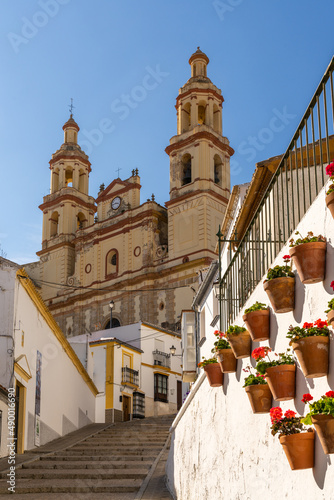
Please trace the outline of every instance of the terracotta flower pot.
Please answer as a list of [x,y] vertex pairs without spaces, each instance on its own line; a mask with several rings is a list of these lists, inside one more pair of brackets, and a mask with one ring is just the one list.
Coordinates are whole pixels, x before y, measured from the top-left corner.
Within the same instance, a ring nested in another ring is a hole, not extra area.
[[283,436],[281,435],[279,439],[287,458],[290,466],[292,470],[297,470],[310,468],[314,468],[314,431],[309,432],[305,432]]
[[265,375],[273,397],[277,401],[283,401],[295,398],[295,376],[296,368],[295,364],[283,364],[281,365],[273,366],[267,368]]
[[268,340],[270,336],[269,321],[269,308],[264,310],[253,311],[243,315],[243,321],[244,321],[253,341],[260,342],[258,341]]
[[289,312],[294,310],[295,296],[294,290],[295,286],[295,278],[291,277],[282,277],[280,278],[275,278],[264,283],[264,288],[276,313],[284,313]]
[[270,409],[272,405],[272,395],[268,384],[260,384],[256,385],[245,386],[245,390],[247,394],[254,414],[269,413]]
[[223,374],[220,367],[219,363],[211,363],[205,366],[204,365],[204,370],[206,373],[207,378],[209,383],[211,387],[219,387],[223,385]]
[[231,346],[231,348],[234,354],[235,358],[239,359],[242,358],[249,357],[250,355],[251,340],[249,332],[247,330],[236,335],[228,335],[226,336]]
[[310,242],[298,245],[290,249],[289,252],[297,269],[298,274],[303,284],[310,284],[317,283],[324,280],[325,276],[326,248],[326,242]]
[[231,373],[236,372],[236,369],[237,361],[232,350],[233,349],[222,349],[217,351],[217,359],[219,363],[222,373]]
[[324,414],[319,414],[317,415],[312,415],[311,417],[313,425],[314,425],[320,440],[323,449],[325,454],[330,454],[334,453],[334,417],[330,415]]
[[330,310],[327,314],[327,318],[329,325],[333,327],[334,325],[331,325],[331,324],[334,320],[334,310]]
[[331,192],[330,194],[326,196],[326,204],[331,213],[331,214],[334,219],[334,192]]
[[321,336],[309,336],[311,337],[302,338],[293,342],[291,344],[296,354],[304,375],[307,378],[313,378],[326,376],[328,372],[329,356],[329,337]]

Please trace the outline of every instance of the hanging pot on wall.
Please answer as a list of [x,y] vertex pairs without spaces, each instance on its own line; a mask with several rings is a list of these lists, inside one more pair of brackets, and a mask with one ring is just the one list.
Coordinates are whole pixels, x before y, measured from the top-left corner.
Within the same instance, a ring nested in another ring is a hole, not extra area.
[[329,209],[332,216],[334,219],[334,192],[333,190],[330,194],[326,195],[325,201],[328,208]]
[[311,242],[300,244],[294,247],[290,248],[289,252],[295,265],[299,276],[303,284],[312,284],[320,282],[324,280],[325,276],[326,250],[326,242],[322,241],[315,242]]
[[323,336],[308,336],[310,337],[301,338],[292,342],[291,344],[293,349],[296,354],[303,373],[306,378],[313,378],[325,376],[328,374],[329,355],[329,337]]
[[270,339],[269,317],[270,313],[268,307],[267,309],[254,311],[248,313],[243,315],[243,321],[244,321],[253,341],[257,342]]
[[315,427],[321,443],[323,450],[325,454],[330,454],[334,453],[334,417],[331,415],[323,414],[311,415],[312,422]]
[[206,374],[209,383],[211,387],[219,387],[223,385],[223,374],[220,367],[219,363],[215,363],[211,363],[204,366],[204,370]]
[[287,435],[282,435],[279,439],[288,460],[290,466],[292,470],[298,470],[310,468],[314,468],[314,430],[309,430],[311,431]]
[[289,312],[294,310],[295,296],[295,277],[278,277],[280,278],[275,278],[264,283],[264,289],[266,292],[273,307],[275,313],[284,313]]
[[334,325],[334,323],[332,326],[331,323],[334,322],[334,310],[330,310],[327,314],[327,317],[328,325],[333,327]]
[[277,401],[283,401],[287,400],[294,399],[295,395],[295,376],[296,368],[295,364],[283,364],[274,366],[267,367],[265,375],[267,381],[271,391],[273,398]]
[[231,373],[236,372],[237,361],[235,356],[231,348],[227,349],[221,349],[217,351],[217,359],[221,369],[222,373]]
[[227,334],[226,337],[230,344],[235,357],[238,359],[248,357],[250,356],[251,340],[249,332],[247,330],[237,334],[233,335],[231,334]]
[[272,405],[272,395],[268,384],[259,384],[255,385],[250,385],[245,387],[245,390],[249,399],[252,409],[254,414],[269,413],[270,409]]

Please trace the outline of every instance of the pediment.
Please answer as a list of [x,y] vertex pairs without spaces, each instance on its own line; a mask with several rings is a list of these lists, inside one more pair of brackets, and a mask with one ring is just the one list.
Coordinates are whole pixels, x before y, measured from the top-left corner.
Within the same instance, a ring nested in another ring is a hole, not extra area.
[[21,354],[15,361],[14,370],[19,374],[27,381],[32,378],[32,376],[29,364],[27,358],[25,354]]
[[106,199],[110,199],[110,197],[115,196],[120,193],[129,188],[129,187],[133,184],[126,181],[122,181],[121,179],[115,179],[100,193],[96,200],[98,203],[105,200]]

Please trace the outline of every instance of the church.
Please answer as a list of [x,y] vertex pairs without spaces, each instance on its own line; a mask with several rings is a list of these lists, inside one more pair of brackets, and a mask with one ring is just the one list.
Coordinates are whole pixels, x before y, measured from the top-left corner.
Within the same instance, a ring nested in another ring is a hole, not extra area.
[[165,150],[170,159],[170,197],[163,207],[153,197],[143,203],[140,199],[140,174],[136,168],[127,179],[116,178],[106,187],[102,185],[96,199],[89,195],[89,179],[92,169],[89,159],[78,143],[79,127],[72,114],[63,127],[65,141],[50,159],[51,184],[50,193],[39,207],[43,213],[42,248],[38,253],[39,261],[24,267],[40,287],[43,298],[64,333],[68,337],[107,328],[126,325],[141,321],[179,332],[181,311],[190,308],[198,282],[198,272],[217,258],[216,247],[218,226],[222,223],[230,195],[230,158],[234,152],[222,130],[222,106],[224,100],[220,89],[213,84],[207,75],[208,56],[199,49],[190,57],[191,77],[180,89],[176,100],[177,120],[177,134],[171,138]]

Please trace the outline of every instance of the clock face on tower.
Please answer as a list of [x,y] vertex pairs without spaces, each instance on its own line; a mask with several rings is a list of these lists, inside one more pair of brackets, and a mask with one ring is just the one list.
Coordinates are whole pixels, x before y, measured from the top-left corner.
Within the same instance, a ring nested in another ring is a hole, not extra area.
[[118,196],[114,198],[111,203],[111,207],[113,210],[117,210],[119,207],[121,203],[121,198]]

